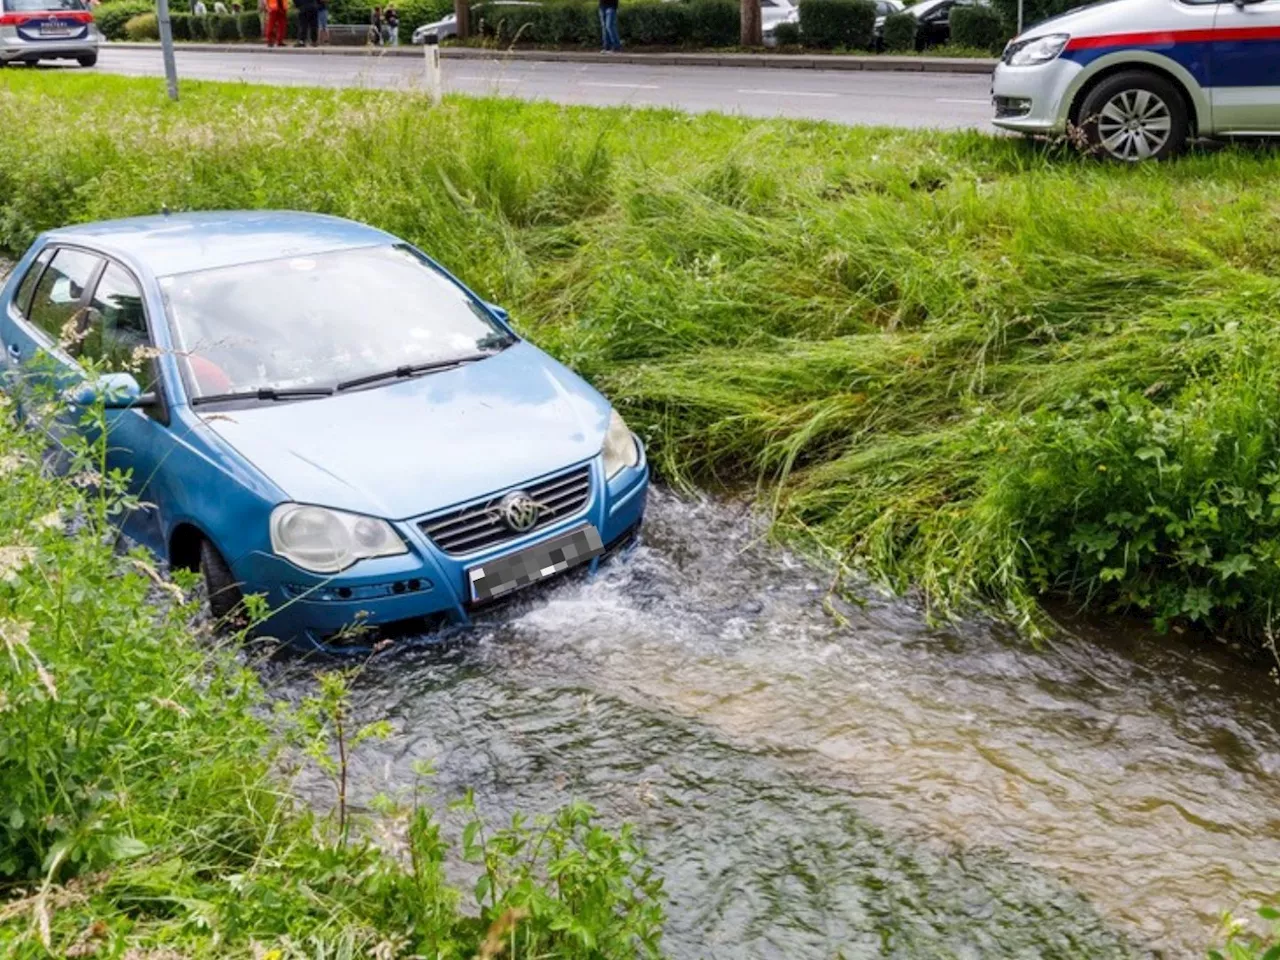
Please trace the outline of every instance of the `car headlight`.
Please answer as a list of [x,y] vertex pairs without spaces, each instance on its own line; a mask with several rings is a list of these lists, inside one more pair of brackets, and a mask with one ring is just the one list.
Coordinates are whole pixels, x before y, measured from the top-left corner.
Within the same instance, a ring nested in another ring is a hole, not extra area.
[[635,438],[623,419],[616,411],[611,411],[610,422],[602,450],[606,478],[611,478],[624,468],[637,466],[640,461],[639,448]]
[[315,506],[287,503],[274,508],[270,518],[270,536],[274,552],[307,570],[319,573],[335,573],[345,569],[361,559],[407,553],[407,546],[385,520]]
[[1048,62],[1058,57],[1070,39],[1069,34],[1053,34],[1022,41],[1011,41],[1005,51],[1003,58],[1006,63],[1012,66],[1023,66],[1036,65]]

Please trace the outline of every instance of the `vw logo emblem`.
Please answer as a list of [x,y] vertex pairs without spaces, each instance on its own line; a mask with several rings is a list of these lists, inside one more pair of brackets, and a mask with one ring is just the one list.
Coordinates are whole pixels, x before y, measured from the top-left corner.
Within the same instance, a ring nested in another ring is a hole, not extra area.
[[502,498],[497,507],[503,521],[513,532],[522,533],[531,530],[539,520],[541,509],[540,505],[524,491],[513,491]]

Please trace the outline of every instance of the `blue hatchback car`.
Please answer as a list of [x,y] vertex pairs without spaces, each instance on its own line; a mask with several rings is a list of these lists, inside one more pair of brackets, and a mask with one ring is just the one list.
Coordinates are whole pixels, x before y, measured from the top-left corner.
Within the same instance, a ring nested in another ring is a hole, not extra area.
[[[512,331],[505,311],[481,300],[430,258],[392,235],[348,220],[296,213],[229,212],[157,216],[70,227],[43,234],[20,261],[0,295],[0,327],[10,387],[47,372],[50,357],[78,404],[101,399],[110,410],[110,465],[127,471],[143,505],[130,518],[128,532],[175,566],[203,571],[215,617],[231,614],[245,593],[264,594],[273,612],[262,630],[277,636],[326,646],[354,624],[380,625],[438,614],[463,623],[474,607],[599,556],[638,531],[649,479],[642,445],[598,391]],[[90,381],[82,364],[89,359],[102,374]]]

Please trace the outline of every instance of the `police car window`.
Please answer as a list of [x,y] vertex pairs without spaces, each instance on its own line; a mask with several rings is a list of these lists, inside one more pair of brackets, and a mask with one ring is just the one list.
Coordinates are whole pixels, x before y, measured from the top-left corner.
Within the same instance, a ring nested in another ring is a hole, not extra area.
[[31,297],[37,281],[52,255],[52,248],[45,248],[31,265],[21,282],[13,302],[18,314],[25,317],[30,304]]
[[80,302],[85,288],[100,263],[99,259],[90,254],[70,249],[59,249],[42,275],[36,288],[28,316],[30,321],[44,332],[50,339],[67,347],[77,343],[87,334],[86,315],[80,309]]
[[3,9],[7,12],[18,13],[83,11],[89,9],[83,0],[1,0]]
[[118,265],[109,262],[91,298],[88,332],[75,355],[104,362],[105,369],[114,372],[130,371],[136,368],[135,354],[138,349],[150,345],[141,291],[132,276]]

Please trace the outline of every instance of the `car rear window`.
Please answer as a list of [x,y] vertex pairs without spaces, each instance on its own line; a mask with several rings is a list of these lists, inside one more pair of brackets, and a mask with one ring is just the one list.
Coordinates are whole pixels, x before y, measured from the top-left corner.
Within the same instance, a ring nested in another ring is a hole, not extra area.
[[0,10],[12,13],[30,13],[52,11],[60,12],[73,11],[83,11],[89,9],[83,0],[0,0]]
[[52,248],[45,247],[33,262],[24,276],[15,295],[14,305],[19,315],[26,317],[34,287],[42,272],[52,255]]
[[72,319],[80,320],[85,313],[79,309],[84,290],[101,261],[91,254],[68,248],[59,250],[39,280],[29,314],[29,319],[56,343],[65,343],[74,341],[86,332],[80,322],[68,327]]

